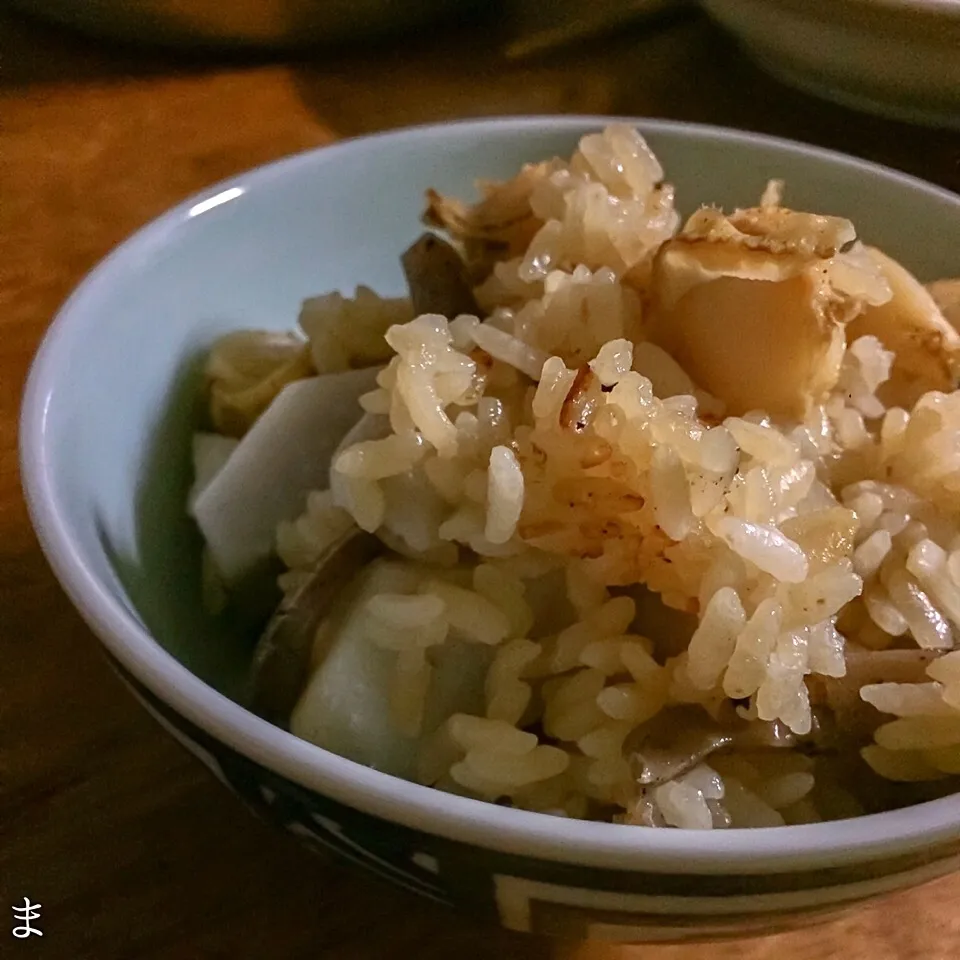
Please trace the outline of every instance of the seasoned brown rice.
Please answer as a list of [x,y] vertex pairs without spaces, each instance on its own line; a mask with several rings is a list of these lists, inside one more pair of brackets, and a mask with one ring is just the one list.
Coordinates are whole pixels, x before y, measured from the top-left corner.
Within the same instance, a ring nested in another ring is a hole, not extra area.
[[[904,286],[843,219],[796,213],[781,206],[782,183],[770,183],[758,208],[729,215],[704,207],[682,227],[660,165],[635,129],[615,125],[583,138],[572,158],[526,167],[514,184],[489,185],[476,208],[434,196],[430,216],[461,245],[475,280],[480,316],[413,315],[406,299],[385,300],[366,289],[307,300],[301,318],[318,373],[383,362],[375,390],[360,399],[365,419],[333,460],[330,489],[311,493],[301,517],[280,524],[277,543],[287,591],[302,583],[326,544],[354,524],[381,537],[392,552],[392,588],[370,593],[353,611],[362,633],[394,662],[390,704],[397,730],[414,745],[409,775],[436,788],[558,815],[697,829],[807,822],[871,809],[856,781],[943,781],[960,772],[960,652],[952,652],[960,626],[960,339],[915,296],[910,309],[897,300]],[[483,646],[478,708],[429,713],[441,651],[455,644]],[[337,750],[316,715],[316,670],[291,717],[292,732]],[[939,365],[913,355],[890,330],[923,321],[935,325]],[[658,777],[648,743],[672,722],[676,730],[664,753],[677,772]],[[683,732],[692,717],[723,741],[699,755]],[[919,665],[905,681],[884,672],[896,651]],[[872,665],[865,673],[847,673],[853,655]],[[852,779],[836,772],[852,756]]]

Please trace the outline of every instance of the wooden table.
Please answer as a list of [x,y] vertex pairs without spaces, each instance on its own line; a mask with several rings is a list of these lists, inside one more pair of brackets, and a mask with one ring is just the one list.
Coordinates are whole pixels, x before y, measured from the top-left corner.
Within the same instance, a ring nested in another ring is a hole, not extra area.
[[[193,191],[245,168],[345,136],[413,123],[484,114],[582,112],[652,115],[719,123],[797,137],[891,164],[960,191],[960,140],[955,134],[910,128],[849,113],[794,93],[759,75],[706,20],[694,15],[625,33],[612,40],[527,63],[504,64],[494,27],[481,42],[456,32],[404,40],[398,49],[327,51],[297,58],[204,59],[108,47],[24,21],[0,19],[0,622],[0,956],[157,960],[208,958],[424,958],[609,958],[749,960],[940,960],[960,956],[960,876],[890,899],[821,929],[712,947],[601,948],[543,943],[484,928],[300,850],[293,841],[256,822],[131,700],[96,653],[96,642],[66,601],[39,553],[19,491],[16,461],[16,415],[27,366],[53,312],[86,271],[125,235]],[[43,939],[13,940],[11,907],[26,897],[41,903]]]

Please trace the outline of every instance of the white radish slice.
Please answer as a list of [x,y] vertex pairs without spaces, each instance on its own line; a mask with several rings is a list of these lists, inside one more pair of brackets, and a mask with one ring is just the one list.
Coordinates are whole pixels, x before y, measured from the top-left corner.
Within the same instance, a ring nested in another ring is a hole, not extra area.
[[422,568],[409,563],[379,560],[369,565],[319,629],[313,659],[320,662],[290,716],[290,731],[299,737],[356,762],[405,779],[415,779],[420,742],[456,711],[482,714],[484,706],[484,681],[492,652],[481,645],[448,640],[435,650],[434,670],[425,705],[421,737],[401,735],[391,710],[391,695],[398,653],[376,646],[366,634],[365,625],[369,623],[363,604],[376,593],[413,593],[424,575]]
[[374,561],[358,579],[356,585],[319,628],[313,657],[320,662],[290,716],[290,729],[296,736],[355,761],[398,776],[405,776],[413,767],[416,742],[399,734],[392,717],[390,703],[396,653],[376,647],[365,635],[363,605],[368,598],[379,592],[413,592],[419,579],[402,565]]
[[361,415],[358,397],[373,388],[379,368],[367,368],[297,380],[284,388],[239,443],[220,470],[196,498],[192,512],[208,545],[213,561],[227,583],[235,583],[269,557],[274,549],[276,527],[282,520],[294,520],[302,511],[308,492],[327,488],[330,460],[339,443]]

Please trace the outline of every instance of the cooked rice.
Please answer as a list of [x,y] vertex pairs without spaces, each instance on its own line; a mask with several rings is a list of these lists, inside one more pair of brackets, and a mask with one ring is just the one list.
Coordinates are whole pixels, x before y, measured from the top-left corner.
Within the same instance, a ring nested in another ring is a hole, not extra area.
[[[861,755],[881,777],[911,782],[960,773],[960,653],[950,653],[960,626],[960,392],[927,391],[907,410],[880,401],[897,357],[874,335],[824,346],[821,362],[834,365],[833,389],[799,416],[744,409],[731,416],[662,346],[645,339],[645,314],[658,249],[680,228],[671,186],[637,131],[616,125],[583,139],[574,157],[526,168],[513,186],[487,187],[486,218],[500,201],[526,232],[521,238],[498,234],[508,255],[491,263],[492,227],[465,207],[436,206],[434,215],[463,240],[474,271],[486,274],[476,291],[484,317],[411,316],[407,301],[383,300],[362,287],[352,301],[334,294],[306,302],[301,318],[319,371],[372,362],[387,363],[362,408],[382,426],[342,451],[333,464],[331,491],[310,495],[304,515],[277,533],[287,588],[314,562],[325,542],[351,522],[378,534],[418,572],[411,593],[376,595],[365,606],[372,642],[397,654],[393,702],[398,729],[420,738],[419,779],[443,789],[558,815],[697,829],[805,822],[861,809],[822,762],[785,748],[721,751],[666,782],[640,787],[628,746],[662,710],[679,705],[802,738],[820,729],[822,683],[844,678],[850,650],[918,649],[937,651],[924,683],[864,683],[858,697],[894,720],[881,724]],[[483,717],[454,712],[430,731],[422,728],[432,669],[431,649],[454,640],[492,646]],[[866,303],[882,301],[875,269],[839,249],[849,241],[844,221],[820,217],[812,235],[800,220],[785,220],[775,241],[793,257],[823,257],[836,274],[836,303],[853,316]],[[633,593],[639,584],[690,627],[665,639],[645,636]],[[764,193],[760,213],[778,214],[782,184],[774,180]],[[718,211],[696,221],[703,237],[724,228]],[[755,257],[764,254],[741,217],[737,227]]]

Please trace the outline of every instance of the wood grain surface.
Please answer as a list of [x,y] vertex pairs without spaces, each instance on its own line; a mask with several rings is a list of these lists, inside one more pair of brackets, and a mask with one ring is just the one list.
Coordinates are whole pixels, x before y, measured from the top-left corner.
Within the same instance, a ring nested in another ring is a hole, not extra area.
[[[201,58],[101,45],[27,21],[0,15],[0,721],[0,955],[74,960],[234,958],[352,958],[642,960],[946,960],[960,956],[960,876],[864,908],[829,926],[776,937],[718,945],[615,948],[545,943],[489,929],[301,850],[292,840],[256,822],[134,703],[101,661],[95,640],[65,599],[40,554],[22,501],[16,463],[17,411],[28,364],[52,314],[84,273],[122,238],[184,196],[243,168],[350,135],[426,121],[488,114],[590,112],[663,116],[712,122],[787,135],[879,160],[960,191],[960,142],[956,134],[912,128],[854,114],[789,91],[756,72],[706,20],[694,14],[619,33],[617,37],[529,62],[505,63],[499,26],[407,38],[395,44],[270,58]],[[43,939],[13,940],[11,907],[26,897],[42,904]]]

